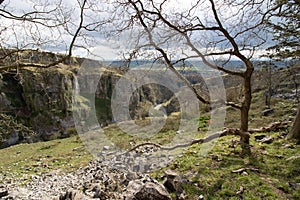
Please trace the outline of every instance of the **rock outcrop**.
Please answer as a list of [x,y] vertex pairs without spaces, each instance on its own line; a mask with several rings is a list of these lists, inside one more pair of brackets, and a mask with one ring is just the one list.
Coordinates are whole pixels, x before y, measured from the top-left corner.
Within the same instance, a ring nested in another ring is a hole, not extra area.
[[[61,64],[59,65],[45,69],[27,68],[20,70],[18,73],[14,72],[2,74],[2,78],[0,90],[0,112],[4,112],[19,119],[17,120],[26,126],[31,127],[39,136],[41,140],[49,140],[62,137],[66,137],[75,132],[72,109],[82,109],[79,111],[87,115],[91,105],[90,99],[90,95],[95,95],[95,104],[98,120],[104,126],[112,121],[112,117],[110,100],[114,86],[119,79],[126,71],[115,68],[105,69],[100,78],[98,74],[92,74],[82,77],[77,77],[78,66],[70,66]],[[135,91],[132,97],[130,108],[130,114],[133,119],[143,118],[149,116],[149,108],[153,105],[157,105],[163,103],[174,96],[172,92],[165,87],[155,84],[148,84]],[[77,108],[72,106],[72,96],[75,89],[82,91],[80,101],[85,105]],[[178,102],[174,99],[165,105],[168,114],[179,110]],[[13,144],[21,142],[17,140]],[[95,92],[95,84],[97,87]]]
[[[73,59],[69,61],[49,68],[23,68],[18,71],[13,71],[0,74],[0,112],[14,117],[20,123],[29,127],[38,134],[39,140],[48,140],[70,136],[72,134],[76,133],[74,126],[73,111],[78,109],[82,115],[88,118],[89,112],[92,106],[95,106],[97,118],[101,126],[105,126],[112,122],[113,118],[111,108],[111,100],[113,91],[116,84],[129,70],[121,67],[108,67],[103,64],[91,60],[85,61],[78,59]],[[162,85],[150,83],[136,89],[131,96],[129,108],[129,112],[132,119],[142,119],[149,116],[149,111],[153,108],[160,108],[166,115],[170,115],[175,112],[180,112],[180,106],[175,94],[168,88]],[[83,76],[79,75],[80,64],[84,63],[93,66],[97,64],[100,65],[101,76],[96,73],[88,73]],[[190,71],[184,75],[193,83],[198,83],[197,88],[206,87],[203,79]],[[75,100],[80,100],[81,106],[72,105],[73,92],[80,91],[80,98]],[[56,59],[54,55],[49,60],[41,59],[46,63]],[[32,59],[33,55],[29,55],[25,59]],[[141,78],[146,81],[147,76]],[[14,144],[22,141],[16,140]],[[179,84],[175,81],[173,85]],[[1,131],[0,135],[4,135]]]

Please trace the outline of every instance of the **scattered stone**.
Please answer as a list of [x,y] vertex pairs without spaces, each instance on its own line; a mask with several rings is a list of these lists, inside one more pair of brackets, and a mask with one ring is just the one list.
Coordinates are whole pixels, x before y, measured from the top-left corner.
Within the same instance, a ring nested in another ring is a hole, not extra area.
[[204,198],[205,197],[201,194],[200,196],[199,194],[198,200],[203,200]]
[[211,155],[212,159],[212,160],[216,160],[217,162],[218,158],[218,155],[211,154],[213,155]]
[[108,197],[107,193],[100,189],[101,190],[96,190],[94,196],[93,194],[93,198],[108,199],[109,199],[109,195]]
[[239,173],[239,174],[243,173],[243,172],[248,170],[252,171],[259,172],[259,169],[253,168],[241,168],[239,169],[230,171],[233,173]]
[[[171,200],[169,193],[165,187],[156,180],[152,178],[147,174],[142,174],[113,168],[107,165],[103,164],[103,161],[93,161],[87,166],[79,169],[73,172],[63,173],[57,171],[53,171],[47,174],[35,175],[25,186],[21,187],[16,184],[8,184],[7,190],[10,196],[14,199],[24,200],[26,199],[37,200],[41,199],[50,200],[67,200],[106,199],[113,199],[118,200],[122,199],[131,200],[147,199],[164,200]],[[168,175],[172,176],[171,171]]]
[[260,135],[258,135],[254,136],[256,142],[257,141],[261,140],[266,137],[266,135],[264,134]]
[[245,171],[244,170],[241,174],[241,175],[246,176],[250,175]]
[[168,169],[164,171],[164,172],[168,179],[169,178],[174,178],[178,176],[178,175],[175,171]]
[[110,149],[110,146],[103,146],[103,150],[107,150],[106,151]]
[[2,187],[0,187],[0,198],[7,196],[8,196],[8,190],[6,188]]
[[288,182],[288,185],[295,190],[299,190],[300,188],[300,183],[292,182]]
[[60,195],[59,200],[84,200],[91,199],[89,198],[83,194],[80,190],[71,190],[73,189],[69,190],[65,193]]
[[283,148],[287,148],[294,149],[296,147],[292,144],[286,144],[281,147]]
[[236,192],[237,195],[243,194],[244,190],[244,187],[242,186],[240,186],[239,191]]
[[177,173],[173,171],[168,169],[169,170],[164,171],[166,178],[163,184],[169,192],[176,192],[177,196],[181,196],[179,195],[184,191],[182,187],[182,179]]
[[267,137],[266,137],[258,141],[262,142],[260,143],[271,144],[274,140],[275,139],[271,136]]
[[281,159],[284,157],[284,156],[280,154],[274,156],[278,158]]
[[186,193],[185,192],[184,190],[180,195],[178,199],[181,200],[188,200],[189,199]]
[[81,151],[83,148],[83,146],[80,146],[75,148],[71,151]]
[[261,116],[268,116],[273,113],[274,113],[275,109],[273,108],[269,108],[271,109],[267,109],[263,111],[262,110]]

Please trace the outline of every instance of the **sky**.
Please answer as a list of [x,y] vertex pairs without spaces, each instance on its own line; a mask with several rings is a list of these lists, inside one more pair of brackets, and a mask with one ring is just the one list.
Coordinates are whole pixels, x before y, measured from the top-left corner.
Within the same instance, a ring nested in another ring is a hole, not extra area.
[[[18,46],[20,47],[26,43],[34,43],[33,40],[37,41],[39,40],[49,40],[49,43],[42,43],[35,48],[61,53],[66,53],[67,50],[72,39],[72,37],[64,31],[55,29],[50,30],[46,28],[39,26],[39,28],[33,26],[29,23],[20,22],[0,17],[1,22],[0,27],[9,27],[8,29],[0,34],[1,41],[5,41],[8,46],[14,47]],[[88,40],[97,40],[97,44],[98,45],[94,46],[95,42],[86,47],[94,54],[101,54],[100,59],[105,59],[110,60],[115,59],[119,55],[115,52],[121,45],[112,44],[118,41],[109,41],[104,39],[104,36],[99,33],[93,33]],[[20,16],[25,13],[30,12],[34,10],[34,5],[45,4],[45,2],[49,2],[52,4],[58,0],[50,0],[46,1],[42,0],[4,0],[4,2],[0,5],[0,9],[3,9],[12,13],[15,15]],[[73,22],[79,19],[80,12],[78,8],[78,4],[77,0],[62,0],[62,5],[67,8],[71,9],[73,6],[72,15]],[[88,55],[87,49],[77,48],[75,47],[73,51],[73,55],[76,56],[84,57]],[[81,46],[81,41],[78,41],[77,44]],[[41,11],[43,7],[39,7],[42,8],[37,10]],[[73,32],[76,28],[74,25]],[[29,48],[32,46],[28,46]]]
[[[65,53],[72,37],[63,31],[54,29],[50,30],[45,28],[31,26],[30,24],[23,25],[23,22],[13,22],[10,20],[0,17],[2,26],[6,26],[11,27],[11,30],[7,30],[5,33],[0,35],[0,39],[10,45],[22,45],[29,41],[49,40],[49,43],[40,42],[40,48],[49,51]],[[113,38],[107,40],[103,34],[98,32],[86,36],[89,45],[85,47],[93,54],[88,54],[86,49],[74,47],[73,55],[83,57],[89,56],[91,58],[98,58],[101,60],[110,60],[121,59],[124,52],[128,52],[132,48],[128,44],[128,40],[132,39],[125,35],[119,39]],[[0,7],[17,15],[31,11],[35,4],[43,4],[46,2],[52,3],[58,1],[56,0],[5,0],[0,6]],[[177,10],[184,10],[194,4],[195,1],[189,0],[185,1],[171,0],[169,4],[164,9],[172,11]],[[62,6],[69,9],[77,5],[78,5],[77,0],[62,0]],[[70,14],[74,22],[79,19],[79,9],[75,7]],[[222,13],[222,17],[225,19],[237,11],[232,9]],[[200,12],[205,14],[203,15],[210,15],[205,10],[206,3],[200,9],[194,12]],[[266,52],[262,49],[256,51],[254,57],[257,57]],[[193,52],[189,49],[184,49],[185,53],[192,56]],[[83,44],[82,41],[77,41],[78,46],[79,45]],[[155,0],[155,2],[160,2],[160,0]],[[176,46],[171,47],[176,50]],[[240,17],[235,16],[236,20]],[[108,2],[113,2],[113,0],[109,0]],[[100,5],[101,9],[105,8]],[[42,7],[38,7],[38,9],[42,9]],[[230,21],[234,22],[234,18]],[[19,43],[15,43],[17,39]],[[86,18],[87,22],[90,19]],[[181,50],[176,51],[181,53]],[[174,55],[176,56],[180,57],[180,55]]]

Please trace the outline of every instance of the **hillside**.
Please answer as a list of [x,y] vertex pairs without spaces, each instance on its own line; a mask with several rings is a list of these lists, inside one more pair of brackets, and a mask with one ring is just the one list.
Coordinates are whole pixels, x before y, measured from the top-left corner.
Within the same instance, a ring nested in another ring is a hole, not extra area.
[[[240,148],[237,141],[237,137],[231,136],[221,137],[208,155],[200,156],[201,145],[193,145],[187,149],[167,166],[161,169],[144,174],[129,172],[118,169],[113,169],[102,164],[101,160],[95,161],[92,155],[87,150],[78,136],[73,136],[69,138],[29,144],[20,144],[0,150],[2,157],[0,177],[2,191],[7,191],[7,195],[2,198],[29,199],[51,199],[56,196],[63,199],[70,195],[79,196],[83,199],[100,199],[104,198],[123,199],[123,196],[131,196],[132,184],[137,184],[141,181],[157,184],[156,180],[164,184],[165,195],[172,199],[288,199],[296,199],[300,198],[299,184],[300,180],[298,166],[300,164],[299,145],[293,141],[286,141],[284,137],[290,129],[286,128],[279,131],[273,132],[258,133],[251,135],[252,155],[248,157],[241,157]],[[283,120],[291,120],[296,112],[296,105],[292,100],[276,97],[271,98],[271,107],[274,111],[262,116],[265,106],[263,91],[259,90],[254,94],[251,112],[251,127],[256,128],[272,122]],[[114,125],[109,125],[104,131],[118,144],[125,147],[131,144],[132,139]],[[177,132],[173,121],[169,121],[168,128],[159,133],[154,141],[162,144],[169,141],[170,134]],[[235,127],[238,123],[238,112],[228,107],[226,121],[226,126]],[[206,130],[209,124],[209,118],[204,115],[199,120],[199,127],[200,133]],[[166,180],[171,180],[168,174],[175,178],[171,185],[166,184]]]
[[[150,176],[159,180],[162,184],[165,179],[164,172],[170,173],[167,169],[171,170],[178,180],[176,188],[170,191],[170,196],[175,200],[177,195],[182,199],[298,199],[300,195],[299,183],[300,179],[298,167],[300,163],[299,145],[285,140],[285,130],[279,132],[265,133],[252,135],[252,156],[243,158],[239,155],[240,149],[235,142],[237,138],[233,137],[223,137],[208,155],[201,157],[198,153],[201,146],[195,145],[189,148],[168,166],[160,170],[152,172]],[[129,175],[126,171],[110,169],[98,162],[89,163],[93,158],[84,150],[84,146],[76,136],[70,138],[39,143],[18,145],[0,150],[2,161],[0,165],[0,191],[8,191],[8,195],[2,198],[27,199],[50,199],[65,193],[71,189],[78,192],[83,191],[86,195],[84,199],[106,198],[121,199],[129,189],[128,182],[136,180],[144,180],[146,175],[136,174]],[[274,138],[273,143],[260,142],[254,139],[263,136]],[[125,182],[121,174],[125,174]],[[152,182],[148,177],[146,180]],[[100,191],[99,195],[94,195]]]
[[[24,68],[19,71],[1,72],[0,97],[0,134],[1,138],[0,149],[1,158],[0,169],[0,197],[4,199],[77,199],[132,199],[135,194],[141,199],[148,199],[144,195],[156,196],[156,199],[257,199],[300,199],[299,188],[300,180],[298,166],[300,161],[299,146],[295,141],[286,141],[285,137],[296,113],[299,99],[299,67],[274,69],[271,74],[263,69],[254,72],[252,86],[254,91],[251,106],[249,128],[259,128],[275,122],[284,121],[289,125],[272,132],[255,133],[251,135],[252,155],[244,157],[240,154],[241,150],[237,136],[226,136],[217,140],[208,154],[201,155],[204,144],[195,144],[184,149],[165,151],[158,155],[166,158],[167,162],[155,163],[146,155],[146,160],[138,160],[135,154],[141,155],[158,151],[150,143],[164,146],[172,143],[175,138],[203,138],[207,132],[212,121],[209,106],[200,104],[200,117],[189,118],[189,113],[181,113],[180,101],[170,88],[157,84],[146,84],[134,91],[130,97],[129,114],[132,120],[116,123],[113,118],[111,104],[114,88],[120,79],[124,78],[130,69],[118,66],[107,66],[92,60],[85,61],[74,58],[71,63],[63,63],[46,69]],[[215,81],[215,76],[201,76],[197,70],[188,69],[180,71],[197,89],[203,95],[209,97],[206,80]],[[227,101],[239,102],[241,98],[241,80],[236,77],[221,75],[225,86]],[[224,126],[235,129],[239,124],[239,111],[227,106]],[[166,120],[161,130],[152,135],[147,135],[152,112],[161,112],[165,115],[154,118],[158,122]],[[74,113],[81,115],[91,129],[91,134],[78,134],[74,120]],[[150,142],[148,146],[123,154],[118,158],[108,154],[113,151],[112,147],[124,152],[143,142]],[[99,141],[99,132],[93,132],[94,125],[89,113],[95,108],[96,122],[101,128],[103,141]],[[196,124],[198,129],[197,133],[180,130],[180,123]],[[120,125],[131,128],[130,124],[134,124],[130,130],[136,129],[138,135],[128,133]],[[80,68],[84,64],[88,66],[87,72],[80,76]],[[272,93],[267,100],[266,92],[271,88]],[[145,72],[145,69],[134,69],[138,72]],[[156,73],[166,71],[154,69]],[[138,173],[134,171],[147,171],[144,173]],[[74,92],[79,95],[74,99]],[[272,79],[272,84],[266,81]],[[144,77],[145,82],[149,79]]]

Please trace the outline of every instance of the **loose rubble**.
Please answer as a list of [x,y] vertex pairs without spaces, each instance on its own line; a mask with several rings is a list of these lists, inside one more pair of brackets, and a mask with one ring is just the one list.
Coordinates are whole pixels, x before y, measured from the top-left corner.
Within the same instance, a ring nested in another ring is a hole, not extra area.
[[73,172],[65,173],[56,171],[41,175],[31,175],[31,177],[26,177],[22,180],[30,180],[24,185],[20,186],[20,181],[4,180],[3,186],[0,186],[0,199],[6,200],[10,199],[23,200],[41,200],[73,200],[106,199],[119,200],[117,199],[134,200],[150,199],[161,200],[169,200],[171,199],[167,188],[156,180],[152,178],[147,174],[126,171],[112,168],[98,161],[93,161],[87,166],[79,169]]

